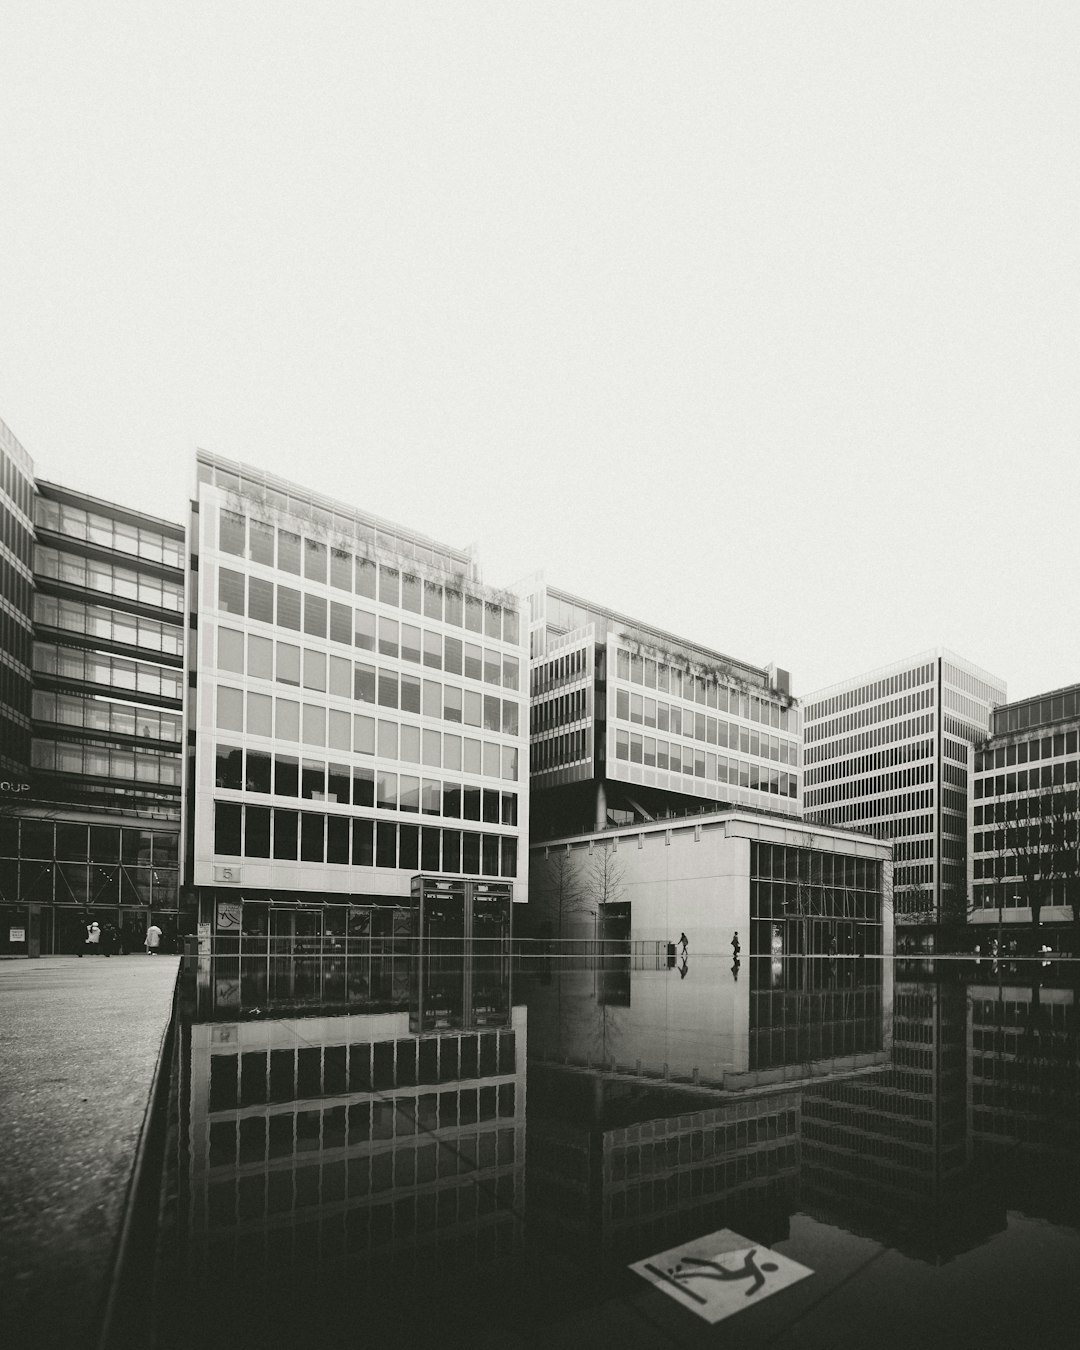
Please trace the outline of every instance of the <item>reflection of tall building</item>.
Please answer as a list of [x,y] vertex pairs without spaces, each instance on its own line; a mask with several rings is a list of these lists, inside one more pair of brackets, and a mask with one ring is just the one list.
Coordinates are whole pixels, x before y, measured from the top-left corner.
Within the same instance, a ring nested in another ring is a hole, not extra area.
[[[223,1288],[270,1292],[318,1262],[323,1277],[331,1270],[346,1277],[338,1295],[370,1286],[348,1282],[376,1272],[412,1278],[450,1263],[456,1268],[491,1258],[518,1246],[524,1181],[526,1016],[523,1007],[510,1008],[506,966],[476,974],[479,984],[502,984],[507,993],[502,1017],[477,1028],[464,995],[457,998],[461,1014],[433,1033],[417,1032],[418,970],[402,962],[383,961],[345,1014],[283,1020],[253,1011],[251,1019],[197,1021],[187,1030],[184,1124],[188,1157],[180,1185],[181,1221],[193,1265],[185,1274],[185,1301],[209,1300],[216,1312]],[[460,959],[455,974],[447,963],[428,983],[448,996],[450,984],[468,985]],[[218,983],[217,961],[205,982],[207,997],[223,992],[234,1005],[242,999]]]
[[1080,1221],[1080,1025],[1077,1020],[1077,988],[1049,982],[1019,984],[1017,974],[1009,973],[1004,983],[972,985],[969,990],[969,1128],[975,1156],[1006,1172],[1009,1208],[1074,1226]]
[[897,983],[894,996],[891,1047],[892,1067],[867,1077],[825,1084],[804,1094],[802,1120],[804,1203],[815,1216],[846,1225],[922,1259],[944,1260],[974,1245],[1001,1226],[1003,1215],[986,1191],[973,1164],[966,1123],[966,1001],[963,984],[928,980]]
[[[717,963],[696,964],[685,982],[675,970],[631,969],[629,1004],[615,1007],[598,1002],[595,971],[559,971],[529,990],[530,1037],[529,1218],[578,1242],[600,1243],[624,1256],[637,1255],[725,1225],[769,1244],[782,1238],[799,1199],[802,1103],[809,1084],[879,1070],[888,1059],[883,1037],[883,988],[880,963],[859,963],[848,982],[826,962],[787,961],[752,961],[741,980]],[[798,1008],[798,1033],[788,1022]]]

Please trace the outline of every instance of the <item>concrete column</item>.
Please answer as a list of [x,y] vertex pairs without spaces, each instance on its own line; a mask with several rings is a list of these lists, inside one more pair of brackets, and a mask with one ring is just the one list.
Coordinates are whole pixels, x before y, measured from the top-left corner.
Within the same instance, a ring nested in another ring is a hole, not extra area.
[[603,780],[597,781],[596,797],[595,828],[598,832],[606,827],[606,794]]

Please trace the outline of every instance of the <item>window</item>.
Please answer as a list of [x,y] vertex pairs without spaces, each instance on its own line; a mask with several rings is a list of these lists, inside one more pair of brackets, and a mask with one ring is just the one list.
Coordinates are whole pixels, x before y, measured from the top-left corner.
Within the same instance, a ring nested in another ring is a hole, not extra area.
[[241,691],[224,686],[219,686],[217,692],[217,725],[219,729],[243,731],[243,695]]
[[274,616],[274,588],[271,582],[255,577],[249,577],[248,582],[248,617],[259,622],[272,623]]
[[244,635],[239,631],[219,626],[218,635],[218,669],[244,674]]
[[228,613],[243,615],[245,611],[245,578],[241,573],[222,567],[219,571],[218,599],[219,609]]
[[274,809],[274,858],[296,860],[297,844],[297,837],[300,832],[300,811],[285,811]]
[[325,597],[304,593],[304,632],[310,635],[325,638],[327,634],[327,602]]
[[309,538],[304,539],[304,576],[308,579],[325,584],[327,580],[327,548],[325,544]]
[[216,854],[237,857],[241,856],[242,809],[240,804],[215,802],[215,835],[214,850]]
[[301,541],[299,535],[279,528],[278,533],[278,556],[277,563],[278,569],[299,576],[301,573]]
[[297,590],[284,586],[277,586],[277,622],[279,626],[299,632],[301,628],[301,593]]

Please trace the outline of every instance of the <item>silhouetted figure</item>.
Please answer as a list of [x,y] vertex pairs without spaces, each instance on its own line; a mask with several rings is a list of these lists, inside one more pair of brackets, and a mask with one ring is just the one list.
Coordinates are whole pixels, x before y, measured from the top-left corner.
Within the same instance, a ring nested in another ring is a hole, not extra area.
[[688,950],[688,940],[684,931],[680,934],[679,944],[681,947],[684,958],[686,957]]
[[682,963],[679,969],[680,978],[684,980],[688,972],[688,960],[684,952]]
[[733,956],[733,960],[738,963],[741,949],[738,932],[736,931],[733,935],[731,942]]

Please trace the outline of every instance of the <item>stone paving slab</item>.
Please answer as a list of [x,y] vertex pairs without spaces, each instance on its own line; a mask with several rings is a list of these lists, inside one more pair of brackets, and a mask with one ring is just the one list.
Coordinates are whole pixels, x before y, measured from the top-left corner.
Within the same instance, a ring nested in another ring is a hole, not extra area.
[[123,1217],[130,1177],[163,1038],[169,1021],[180,958],[132,956],[53,957],[0,963],[0,1303],[4,1343],[9,1347],[80,1346],[92,1338]]

